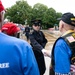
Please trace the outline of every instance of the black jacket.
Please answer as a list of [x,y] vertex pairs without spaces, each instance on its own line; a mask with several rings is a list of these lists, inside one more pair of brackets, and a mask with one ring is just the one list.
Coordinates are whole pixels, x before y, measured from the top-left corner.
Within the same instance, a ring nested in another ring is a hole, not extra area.
[[47,40],[44,35],[42,31],[36,32],[38,31],[33,31],[30,35],[29,39],[30,38],[31,45],[33,49],[33,51],[35,55],[38,65],[40,73],[40,75],[43,75],[44,74],[46,69],[45,64],[44,56],[41,50],[44,48],[47,42]]
[[38,50],[42,50],[45,46],[47,42],[47,40],[44,35],[42,31],[36,32],[38,31],[33,31],[30,35],[30,41],[33,48],[33,49]]

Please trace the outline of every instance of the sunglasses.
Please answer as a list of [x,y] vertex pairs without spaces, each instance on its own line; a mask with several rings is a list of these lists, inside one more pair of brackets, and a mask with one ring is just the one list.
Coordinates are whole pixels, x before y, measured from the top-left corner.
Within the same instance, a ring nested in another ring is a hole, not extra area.
[[36,26],[41,26],[39,25],[33,25]]
[[35,23],[34,26],[40,26],[40,24],[39,23]]

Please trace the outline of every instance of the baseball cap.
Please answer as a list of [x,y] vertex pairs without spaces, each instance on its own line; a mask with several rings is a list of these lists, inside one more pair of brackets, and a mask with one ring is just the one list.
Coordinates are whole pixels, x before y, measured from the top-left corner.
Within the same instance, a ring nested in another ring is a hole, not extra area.
[[19,30],[20,32],[20,28],[18,27],[13,23],[5,23],[2,27],[2,32],[6,31],[5,32],[9,35],[12,36],[13,34],[18,32]]
[[69,13],[64,13],[61,18],[60,20],[61,20],[66,23],[70,25],[75,26],[75,17],[72,13],[68,12]]

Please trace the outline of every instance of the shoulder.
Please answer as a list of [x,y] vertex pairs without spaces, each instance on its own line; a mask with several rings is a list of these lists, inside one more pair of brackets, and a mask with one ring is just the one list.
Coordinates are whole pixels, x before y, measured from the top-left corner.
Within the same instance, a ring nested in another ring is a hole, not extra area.
[[56,53],[57,52],[61,53],[64,52],[65,54],[65,52],[69,54],[71,54],[71,51],[69,46],[65,41],[64,39],[60,39],[56,42],[55,46],[54,50],[55,48],[54,52]]
[[43,31],[40,31],[41,34],[44,35]]
[[44,32],[40,31],[38,32],[42,33]]
[[13,36],[13,41],[11,41],[11,45],[16,48],[20,50],[20,51],[25,53],[26,51],[26,53],[33,48],[31,46],[27,41],[21,39],[15,38]]
[[36,33],[32,30],[29,34],[30,35],[34,35]]
[[68,46],[66,42],[63,38],[59,38],[61,39],[58,39],[55,46],[61,47],[65,46],[63,47]]
[[55,47],[55,49],[60,50],[69,51],[70,53],[70,47],[69,46],[64,39],[60,39],[56,42]]
[[29,43],[26,41],[21,39],[15,38],[13,36],[13,40],[16,40],[14,42],[20,45],[24,45],[22,46],[26,45],[24,46],[29,46]]
[[6,35],[5,33],[3,36],[4,37],[4,41],[2,42],[7,42],[7,44],[15,46],[13,45],[17,46],[15,45],[20,46],[25,44],[25,46],[28,45],[29,47],[29,43],[24,40],[23,40],[19,38],[14,37]]

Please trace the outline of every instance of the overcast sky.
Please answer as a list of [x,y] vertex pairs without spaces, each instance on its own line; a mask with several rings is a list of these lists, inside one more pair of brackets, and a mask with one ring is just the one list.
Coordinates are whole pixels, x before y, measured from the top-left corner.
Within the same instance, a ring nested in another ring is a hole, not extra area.
[[[69,12],[73,13],[75,16],[75,0],[26,0],[30,6],[32,6],[37,3],[41,3],[48,6],[48,8],[52,7],[53,8],[57,11],[55,12],[63,12],[61,13]],[[17,0],[2,0],[2,2],[5,8],[10,7],[15,4],[16,1],[19,1]]]

